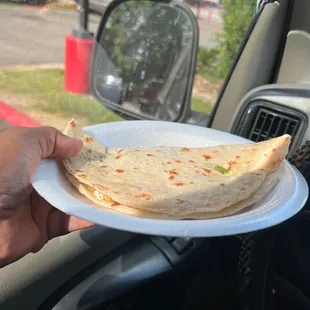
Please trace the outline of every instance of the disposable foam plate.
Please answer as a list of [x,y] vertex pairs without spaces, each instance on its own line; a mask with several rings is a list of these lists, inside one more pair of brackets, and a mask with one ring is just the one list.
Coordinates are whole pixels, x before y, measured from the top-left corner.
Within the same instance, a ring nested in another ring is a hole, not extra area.
[[[54,160],[42,160],[33,178],[33,185],[36,191],[54,207],[68,214],[85,219],[103,226],[138,233],[168,236],[205,237],[231,235],[244,233],[259,230],[276,225],[288,219],[297,213],[304,205],[308,196],[308,186],[300,172],[286,161],[282,167],[280,181],[270,193],[257,203],[236,214],[222,218],[202,220],[159,220],[139,218],[131,216],[118,214],[112,211],[100,209],[92,202],[80,194],[66,179],[62,166]],[[249,143],[249,140],[227,133],[197,126],[176,123],[155,121],[124,121],[96,125],[83,128],[86,132],[105,144],[109,147],[119,147],[123,148],[132,147],[167,146],[184,147],[207,147],[222,144],[236,144]]]

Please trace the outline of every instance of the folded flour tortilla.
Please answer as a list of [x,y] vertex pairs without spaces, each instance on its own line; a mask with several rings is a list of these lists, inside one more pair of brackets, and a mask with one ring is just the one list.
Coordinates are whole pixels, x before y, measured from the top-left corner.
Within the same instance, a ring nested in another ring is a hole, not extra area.
[[84,145],[82,149],[76,156],[63,161],[68,179],[77,189],[81,193],[100,207],[113,210],[120,213],[141,217],[160,219],[203,219],[226,216],[237,212],[257,202],[269,193],[279,180],[280,167],[288,152],[290,141],[290,135],[285,135],[265,142],[237,145],[222,145],[214,147],[200,148],[157,147],[124,149],[120,148],[108,148],[85,133],[78,126],[73,119],[63,133],[72,137],[83,139]]

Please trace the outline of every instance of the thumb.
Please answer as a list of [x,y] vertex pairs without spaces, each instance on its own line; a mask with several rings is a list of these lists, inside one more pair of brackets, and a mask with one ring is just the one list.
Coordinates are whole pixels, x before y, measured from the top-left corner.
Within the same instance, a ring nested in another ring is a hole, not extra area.
[[57,158],[61,159],[68,158],[73,156],[79,152],[83,145],[82,140],[78,139],[71,138],[62,134],[61,132],[56,129],[52,127],[39,127],[35,128],[31,128],[32,132],[36,137],[41,158]]

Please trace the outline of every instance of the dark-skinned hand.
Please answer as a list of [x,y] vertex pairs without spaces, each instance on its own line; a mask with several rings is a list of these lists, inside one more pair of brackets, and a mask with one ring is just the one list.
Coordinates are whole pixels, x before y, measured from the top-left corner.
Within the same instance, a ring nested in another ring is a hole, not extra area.
[[54,128],[50,127],[39,127],[37,128],[12,128],[0,133],[0,267],[4,266],[17,260],[31,252],[36,252],[42,248],[50,239],[77,230],[92,226],[93,224],[88,222],[65,214],[54,208],[36,193],[32,186],[32,177],[42,158],[53,158],[60,159],[72,157],[82,148],[82,141],[70,138],[62,134]]

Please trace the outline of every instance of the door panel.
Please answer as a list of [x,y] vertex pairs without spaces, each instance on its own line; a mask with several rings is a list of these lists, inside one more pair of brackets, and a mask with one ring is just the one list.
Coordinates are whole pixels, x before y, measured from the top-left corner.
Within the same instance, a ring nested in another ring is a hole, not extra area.
[[69,235],[53,239],[39,252],[35,254],[30,254],[18,261],[1,269],[0,272],[0,310],[16,310],[21,309],[34,310],[61,285],[73,276],[113,250],[123,245],[135,235],[128,233],[97,226],[80,232],[76,232]]

